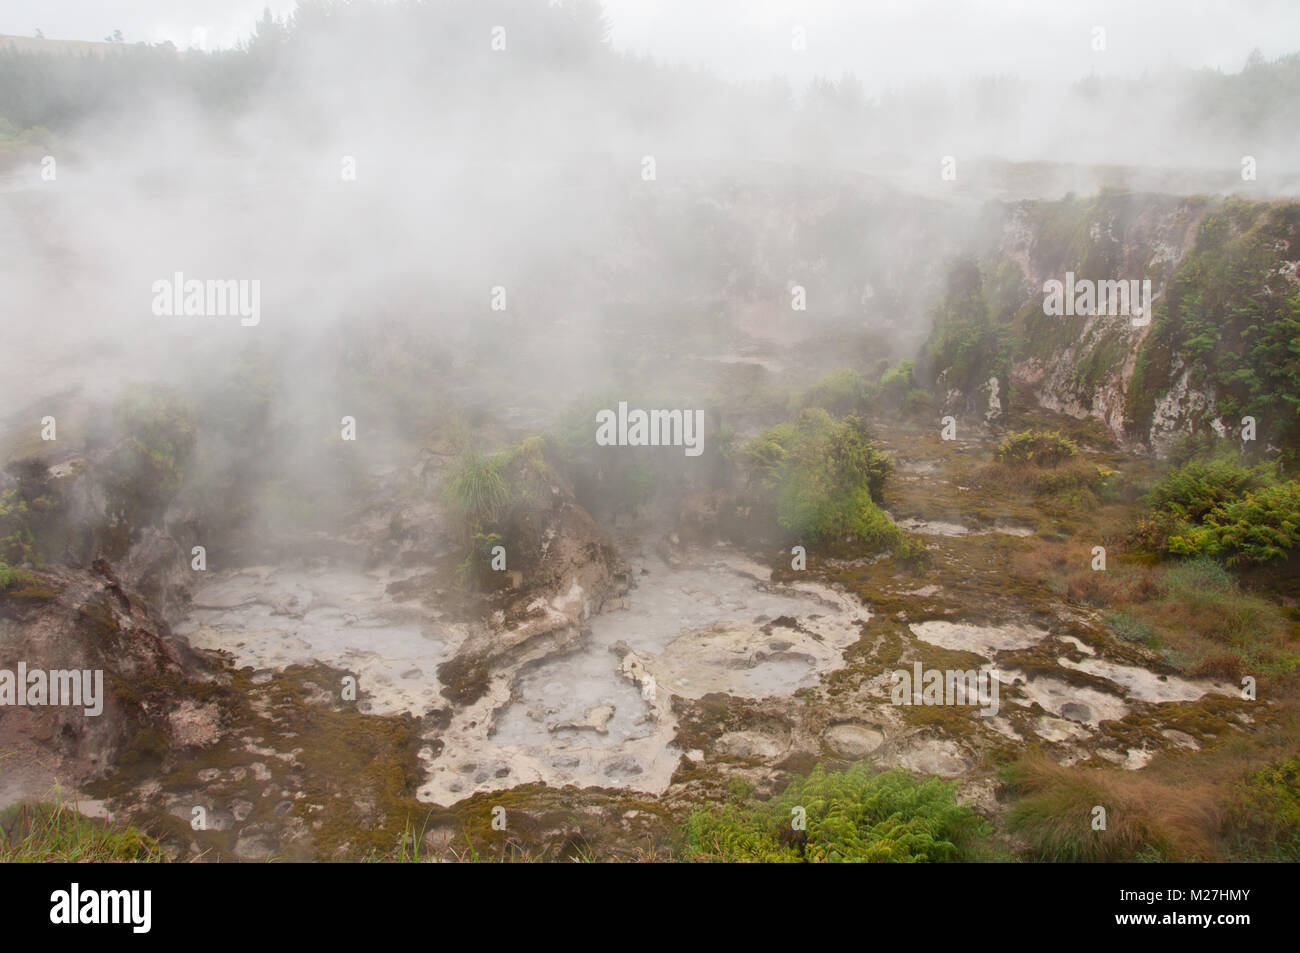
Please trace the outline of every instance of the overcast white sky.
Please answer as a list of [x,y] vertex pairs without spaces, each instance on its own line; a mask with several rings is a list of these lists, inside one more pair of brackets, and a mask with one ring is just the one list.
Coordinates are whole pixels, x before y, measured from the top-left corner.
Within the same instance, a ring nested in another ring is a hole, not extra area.
[[[1255,46],[1269,58],[1300,50],[1300,2],[1293,0],[921,0],[606,0],[615,45],[670,60],[703,65],[730,79],[764,78],[780,72],[800,84],[813,76],[854,71],[871,90],[908,80],[1000,73],[1070,79],[1089,74],[1135,74],[1169,65],[1211,66],[1235,72]],[[31,36],[38,27],[50,38],[99,40],[120,28],[128,42],[170,40],[179,46],[224,47],[247,35],[265,5],[279,16],[293,10],[293,0],[58,0],[4,0],[0,5],[0,33]],[[1106,29],[1107,51],[1097,54],[1090,46],[1095,25]],[[796,26],[805,30],[808,51],[796,54],[791,41]]]

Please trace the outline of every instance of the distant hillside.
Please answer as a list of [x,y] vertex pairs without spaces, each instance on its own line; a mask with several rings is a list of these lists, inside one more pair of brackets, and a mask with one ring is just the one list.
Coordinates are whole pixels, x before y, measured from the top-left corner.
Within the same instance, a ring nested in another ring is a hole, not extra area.
[[13,50],[18,52],[91,54],[100,57],[122,50],[127,44],[104,42],[25,37],[0,34],[0,50]]

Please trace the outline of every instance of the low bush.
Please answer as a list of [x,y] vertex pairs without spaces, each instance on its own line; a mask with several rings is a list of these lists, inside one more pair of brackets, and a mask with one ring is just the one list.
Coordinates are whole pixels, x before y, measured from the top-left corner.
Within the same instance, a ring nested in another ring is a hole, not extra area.
[[1026,464],[1037,467],[1056,467],[1076,456],[1078,448],[1071,440],[1056,432],[1028,430],[1008,434],[1000,443],[995,452],[995,460],[1001,463]]
[[[819,764],[807,777],[794,780],[779,797],[763,803],[741,793],[724,806],[696,810],[688,819],[683,829],[684,857],[690,861],[721,862],[942,862],[981,859],[991,827],[981,816],[956,802],[956,784],[933,779],[919,781],[899,768],[878,774],[864,761],[841,773],[828,772]],[[804,830],[793,823],[802,815]]]
[[826,374],[800,396],[797,403],[798,409],[821,408],[836,416],[841,416],[863,412],[870,401],[872,390],[865,378],[855,370],[848,368],[841,368]]
[[1220,559],[1230,566],[1255,566],[1287,560],[1300,544],[1300,481],[1274,482],[1269,464],[1248,468],[1227,460],[1186,463],[1167,474],[1148,495],[1149,512],[1140,520],[1130,539],[1137,548],[1166,556],[1196,557],[1205,556]]
[[1228,826],[1234,854],[1237,859],[1300,862],[1300,755],[1272,764],[1249,775],[1239,786],[1236,799],[1230,812]]
[[843,542],[849,537],[876,546],[899,546],[906,538],[877,505],[893,462],[871,444],[864,425],[856,416],[837,421],[820,407],[802,411],[795,421],[769,430],[746,446],[742,455],[751,468],[751,478],[773,492],[777,522],[784,529],[809,542]]

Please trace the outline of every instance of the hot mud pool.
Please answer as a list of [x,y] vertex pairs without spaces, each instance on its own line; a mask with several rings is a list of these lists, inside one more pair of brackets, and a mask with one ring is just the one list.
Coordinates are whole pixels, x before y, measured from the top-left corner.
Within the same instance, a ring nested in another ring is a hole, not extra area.
[[253,568],[216,576],[195,591],[191,614],[175,630],[198,648],[227,652],[235,666],[269,671],[317,661],[357,677],[363,711],[379,715],[443,713],[436,727],[428,728],[420,755],[425,779],[417,791],[420,800],[446,806],[472,795],[532,783],[620,788],[656,794],[665,791],[683,753],[671,743],[677,731],[671,696],[698,698],[716,692],[751,698],[787,696],[843,665],[843,651],[857,641],[870,614],[855,597],[819,583],[772,584],[769,569],[721,545],[667,561],[654,554],[628,555],[635,582],[620,608],[593,616],[577,645],[493,674],[493,689],[470,705],[453,705],[437,675],[439,665],[454,657],[473,627],[448,622],[436,609],[395,600],[386,589],[401,577],[383,571]]

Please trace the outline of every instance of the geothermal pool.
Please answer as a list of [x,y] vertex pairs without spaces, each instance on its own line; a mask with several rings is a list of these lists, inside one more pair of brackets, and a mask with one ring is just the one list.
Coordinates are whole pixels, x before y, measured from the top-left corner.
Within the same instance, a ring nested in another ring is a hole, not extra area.
[[452,709],[450,725],[428,730],[421,758],[427,779],[418,792],[422,800],[446,805],[476,793],[532,782],[621,787],[658,793],[665,790],[682,754],[671,742],[676,732],[670,696],[697,698],[714,691],[755,698],[789,695],[841,666],[843,651],[857,640],[869,613],[854,597],[818,583],[772,585],[768,569],[725,546],[691,552],[671,565],[654,554],[629,554],[635,582],[622,607],[590,618],[590,630],[576,650],[494,673],[494,688],[480,701],[459,709],[444,698],[436,670],[469,636],[469,627],[449,624],[433,609],[394,600],[385,590],[398,577],[386,571],[257,567],[215,576],[195,591],[191,614],[176,630],[198,648],[228,652],[236,666],[268,671],[315,660],[356,675],[362,691],[362,710],[381,715]]

